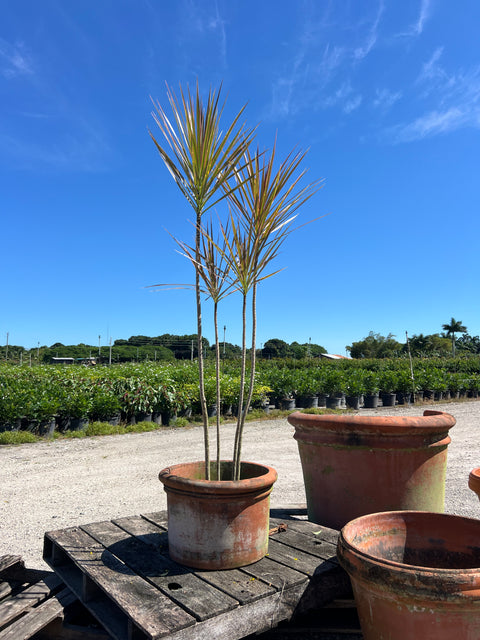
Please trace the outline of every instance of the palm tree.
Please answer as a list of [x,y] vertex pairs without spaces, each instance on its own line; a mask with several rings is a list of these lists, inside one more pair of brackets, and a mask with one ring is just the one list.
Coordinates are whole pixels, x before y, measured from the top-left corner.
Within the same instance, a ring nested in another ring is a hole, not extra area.
[[461,322],[456,320],[452,316],[450,323],[442,324],[442,329],[447,332],[447,337],[451,335],[452,343],[452,356],[455,357],[455,333],[466,333],[467,329]]

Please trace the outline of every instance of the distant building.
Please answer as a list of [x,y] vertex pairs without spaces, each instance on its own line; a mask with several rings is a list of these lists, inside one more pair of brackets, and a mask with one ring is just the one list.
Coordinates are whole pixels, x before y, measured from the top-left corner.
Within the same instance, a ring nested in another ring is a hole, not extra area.
[[53,364],[74,364],[74,358],[72,357],[52,357],[51,362]]
[[343,355],[333,354],[321,353],[320,356],[322,358],[330,359],[331,360],[350,359],[352,359],[348,357]]

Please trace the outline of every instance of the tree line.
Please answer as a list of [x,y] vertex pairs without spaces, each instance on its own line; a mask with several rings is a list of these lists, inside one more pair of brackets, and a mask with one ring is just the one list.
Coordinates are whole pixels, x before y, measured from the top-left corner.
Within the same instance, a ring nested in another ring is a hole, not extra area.
[[443,332],[425,335],[421,333],[412,335],[403,343],[396,340],[392,333],[385,336],[372,331],[362,340],[355,342],[346,347],[352,358],[390,358],[406,356],[410,352],[411,356],[422,357],[439,357],[474,354],[480,354],[480,336],[470,336],[466,326],[452,317],[450,321],[442,325]]
[[[65,345],[59,342],[55,343],[50,346],[43,345],[29,350],[17,345],[0,346],[0,360],[25,363],[29,362],[50,363],[54,357],[68,357],[80,361],[93,357],[100,362],[108,362],[111,356],[112,363],[155,361],[192,360],[198,358],[197,334],[182,335],[164,334],[156,337],[137,335],[124,339],[116,339],[112,345],[104,346],[81,343],[74,345]],[[367,337],[353,343],[346,348],[352,358],[385,358],[406,357],[409,351],[413,357],[443,357],[459,355],[480,354],[480,337],[470,335],[466,326],[452,317],[450,321],[442,325],[442,332],[431,334],[415,334],[408,338],[408,342],[399,342],[393,334],[383,335],[370,331]],[[298,359],[319,357],[327,352],[323,346],[312,342],[302,343],[295,341],[290,343],[278,338],[269,338],[257,351],[257,355],[265,359],[284,358]],[[220,351],[222,359],[235,359],[241,356],[241,348],[237,345],[221,340]],[[204,358],[214,358],[215,345],[210,345],[209,340],[203,337],[202,341]]]

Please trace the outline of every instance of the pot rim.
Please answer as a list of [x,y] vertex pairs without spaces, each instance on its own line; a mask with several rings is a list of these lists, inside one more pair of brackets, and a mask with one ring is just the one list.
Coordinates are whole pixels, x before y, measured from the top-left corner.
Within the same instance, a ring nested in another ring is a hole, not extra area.
[[[165,490],[170,489],[192,490],[198,493],[213,494],[248,493],[262,491],[272,487],[278,477],[277,471],[274,468],[264,464],[246,461],[241,461],[241,465],[247,465],[259,468],[259,475],[253,477],[240,479],[236,481],[230,480],[210,480],[193,478],[181,474],[190,469],[194,470],[204,466],[205,461],[195,461],[193,462],[181,463],[167,467],[160,471],[159,475],[159,479],[164,485]],[[233,460],[221,460],[221,463],[233,463]]]
[[480,467],[477,467],[470,472],[469,477],[468,485],[470,489],[479,494],[479,499],[480,497]]
[[[442,580],[448,581],[453,578],[457,579],[461,573],[465,576],[464,580],[459,580],[458,584],[464,584],[471,591],[476,591],[475,596],[480,598],[480,567],[456,569],[450,568],[440,568],[402,563],[373,555],[360,549],[351,542],[352,536],[352,530],[360,521],[364,522],[369,519],[423,517],[435,521],[449,519],[475,526],[480,530],[480,521],[476,519],[449,514],[426,511],[404,510],[400,511],[387,511],[364,515],[352,520],[343,527],[340,533],[338,544],[339,555],[345,554],[350,555],[361,562],[396,573],[401,571],[405,575],[414,578],[420,574],[427,576],[436,576]],[[438,529],[433,529],[438,534]]]
[[299,412],[292,413],[287,418],[289,423],[300,430],[324,430],[352,432],[357,431],[374,434],[379,433],[385,433],[392,436],[412,433],[424,434],[445,433],[456,424],[456,420],[452,415],[445,412],[430,410],[425,410],[422,416],[375,416],[353,415],[328,415],[306,414]]

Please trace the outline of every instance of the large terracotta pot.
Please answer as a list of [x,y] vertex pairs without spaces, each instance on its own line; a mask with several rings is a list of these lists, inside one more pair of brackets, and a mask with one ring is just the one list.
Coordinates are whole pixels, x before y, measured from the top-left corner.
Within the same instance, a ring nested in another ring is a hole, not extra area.
[[472,470],[469,475],[469,482],[468,484],[470,489],[475,492],[480,500],[480,467],[479,467]]
[[[227,480],[205,480],[204,462],[193,462],[173,466],[162,470],[158,476],[167,494],[169,553],[172,559],[184,565],[195,568],[213,570],[228,569],[247,565],[257,561],[266,555],[268,549],[269,509],[270,493],[278,475],[272,467],[248,462],[241,462],[241,479],[237,481]],[[221,478],[231,478],[232,461],[221,461]],[[216,465],[212,464],[214,478]]]
[[452,416],[443,412],[425,411],[423,416],[412,417],[402,416],[320,415],[293,413],[287,418],[294,427],[302,465],[309,520],[338,530],[351,520],[364,514],[388,510],[422,510],[443,512],[444,505],[447,447],[450,442],[448,431],[456,422]]
[[364,640],[454,640],[478,640],[480,636],[480,520],[427,512],[399,511],[372,514],[355,519],[344,527],[339,538],[337,550],[339,562],[348,573],[351,579]]

